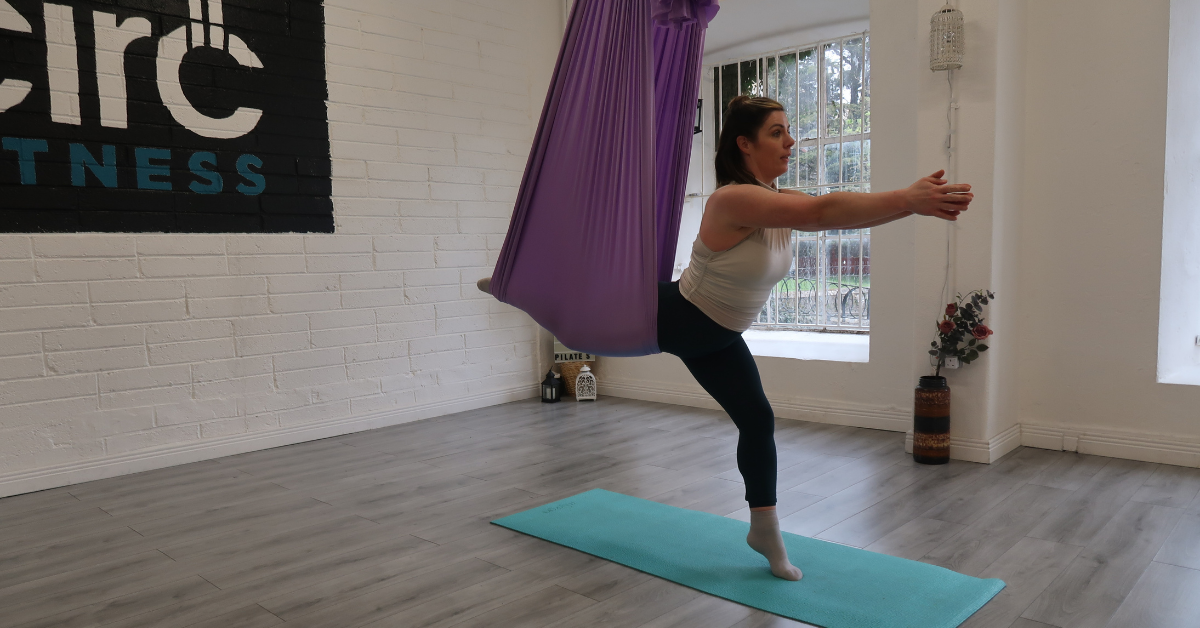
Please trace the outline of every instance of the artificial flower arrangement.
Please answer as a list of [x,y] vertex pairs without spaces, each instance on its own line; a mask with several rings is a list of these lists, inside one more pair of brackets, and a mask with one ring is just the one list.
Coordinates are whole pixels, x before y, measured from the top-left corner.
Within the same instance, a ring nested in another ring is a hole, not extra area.
[[990,291],[978,290],[964,296],[956,295],[957,302],[947,304],[944,317],[937,325],[938,340],[931,343],[930,355],[936,358],[935,376],[940,376],[940,369],[945,365],[947,357],[955,357],[964,364],[969,364],[989,347],[982,342],[995,333],[984,324],[983,309],[996,296]]

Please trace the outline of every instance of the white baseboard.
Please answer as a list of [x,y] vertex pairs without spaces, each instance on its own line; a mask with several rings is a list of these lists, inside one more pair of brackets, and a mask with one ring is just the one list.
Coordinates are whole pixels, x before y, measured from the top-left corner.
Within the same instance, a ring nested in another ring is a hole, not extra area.
[[1200,468],[1200,440],[1193,438],[1189,439],[1165,434],[1144,433],[1089,426],[1069,426],[1022,422],[1021,445],[1053,450],[1074,451],[1081,453],[1189,467]]
[[200,461],[374,429],[535,397],[539,394],[534,386],[521,386],[503,390],[472,395],[362,416],[341,418],[263,432],[235,435],[201,441],[142,450],[122,455],[0,475],[0,498],[4,497]]
[[[0,498],[25,493],[254,451],[395,425],[535,397],[538,393],[531,387],[524,386],[419,405],[398,410],[312,423],[268,432],[237,435],[204,441],[143,450],[128,454],[0,475]],[[1161,434],[1149,434],[1087,426],[1063,426],[1023,422],[988,440],[951,438],[951,455],[953,459],[985,463],[993,462],[1020,445],[1188,467],[1200,468],[1200,440]],[[779,417],[859,427],[906,432],[905,451],[912,453],[911,415],[907,412],[861,406],[817,404],[796,400],[772,401],[772,405]],[[686,390],[667,390],[626,382],[604,380],[601,394],[716,410],[720,407],[705,392]]]
[[[1069,451],[1119,458],[1200,468],[1200,439],[1186,439],[1166,434],[1152,434],[1084,426],[1058,426],[1022,421],[988,440],[951,437],[950,455],[952,459],[984,463],[992,463],[1020,446]],[[788,418],[867,428],[906,432],[905,452],[912,452],[911,411],[843,404],[815,403],[801,399],[782,400],[775,398],[771,402],[777,416]],[[701,390],[693,388],[675,389],[607,378],[601,384],[602,394],[695,407],[719,409],[715,401]]]
[[[911,410],[902,410],[853,404],[840,404],[834,405],[798,399],[771,399],[771,405],[778,417],[899,432],[909,429],[912,421]],[[706,393],[698,389],[672,389],[607,378],[601,384],[600,393],[619,397],[713,409],[720,409],[719,405]]]
[[[1021,445],[1021,429],[1020,425],[1015,425],[996,436],[988,440],[951,437],[950,448],[950,459],[990,464]],[[906,432],[905,447],[906,453],[912,453],[912,445],[913,435],[911,428]]]
[[[815,403],[800,399],[783,400],[776,398],[770,401],[778,417],[907,433],[905,447],[907,452],[911,453],[911,437],[912,411],[847,404]],[[690,388],[679,390],[605,378],[601,393],[614,396],[696,407],[719,409],[719,405],[706,393],[701,390]],[[952,437],[950,455],[953,459],[984,463],[991,463],[1021,445],[1021,432],[1019,426],[1014,426],[991,439],[983,440]]]

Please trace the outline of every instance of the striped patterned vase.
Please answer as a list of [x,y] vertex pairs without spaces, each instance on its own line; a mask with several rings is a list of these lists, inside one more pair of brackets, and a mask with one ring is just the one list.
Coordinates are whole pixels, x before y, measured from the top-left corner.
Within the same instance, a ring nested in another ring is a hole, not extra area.
[[913,439],[913,461],[924,464],[945,464],[949,462],[950,430],[950,412],[951,392],[946,382],[946,378],[941,376],[922,376],[915,391]]

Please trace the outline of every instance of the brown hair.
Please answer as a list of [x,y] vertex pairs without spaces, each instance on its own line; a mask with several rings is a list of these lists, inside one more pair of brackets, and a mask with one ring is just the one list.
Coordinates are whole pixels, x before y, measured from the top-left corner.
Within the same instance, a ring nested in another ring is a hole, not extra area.
[[744,156],[737,144],[737,138],[743,136],[756,142],[758,134],[768,117],[775,111],[785,111],[783,105],[770,98],[739,95],[728,104],[715,154],[715,168],[718,187],[734,183],[756,184],[756,177],[746,168]]

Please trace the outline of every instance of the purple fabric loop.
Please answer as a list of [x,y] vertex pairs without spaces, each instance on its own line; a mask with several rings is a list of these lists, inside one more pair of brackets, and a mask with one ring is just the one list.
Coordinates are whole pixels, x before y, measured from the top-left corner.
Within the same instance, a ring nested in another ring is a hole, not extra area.
[[695,17],[689,22],[670,20],[672,26],[656,26],[650,14],[658,0],[577,0],[574,5],[507,233],[493,276],[491,290],[496,298],[524,310],[571,349],[602,355],[627,356],[657,353],[657,280],[670,277],[678,231],[699,85],[700,59],[711,0],[677,0],[669,5],[683,5]]
[[705,27],[701,23],[693,22],[688,24],[656,25],[654,29],[655,121],[655,156],[657,263],[659,282],[671,280],[685,194],[699,90]]
[[652,17],[656,24],[668,25],[676,27],[699,22],[701,28],[705,28],[719,10],[717,0],[655,0],[652,12]]

